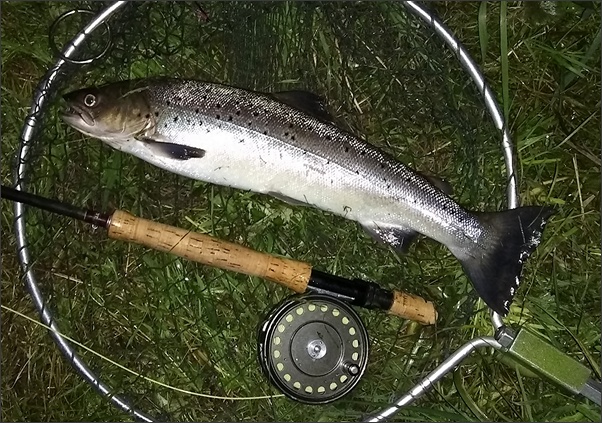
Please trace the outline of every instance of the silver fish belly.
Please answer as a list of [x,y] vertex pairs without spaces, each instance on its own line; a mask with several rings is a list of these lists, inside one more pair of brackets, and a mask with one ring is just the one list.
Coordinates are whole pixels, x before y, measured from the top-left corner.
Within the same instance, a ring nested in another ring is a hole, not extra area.
[[199,159],[181,160],[159,155],[142,142],[122,149],[167,170],[192,178],[216,184],[273,195],[311,205],[356,221],[368,228],[398,228],[403,231],[414,230],[457,250],[477,243],[485,230],[476,219],[418,174],[353,135],[264,96],[229,87],[205,83],[149,89],[149,102],[158,114],[153,132],[146,135],[150,138],[201,149],[206,153]]

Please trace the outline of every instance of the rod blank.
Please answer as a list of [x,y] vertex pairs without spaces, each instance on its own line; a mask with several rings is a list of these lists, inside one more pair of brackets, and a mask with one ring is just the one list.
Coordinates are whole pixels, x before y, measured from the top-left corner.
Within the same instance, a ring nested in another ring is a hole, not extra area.
[[54,213],[73,218],[98,226],[106,228],[107,227],[109,215],[77,207],[60,201],[54,200],[11,188],[2,185],[0,191],[0,196],[9,200],[26,204]]
[[259,252],[237,244],[199,233],[137,217],[119,209],[110,215],[80,208],[58,201],[2,186],[0,194],[3,198],[27,204],[51,212],[81,220],[107,229],[110,238],[138,244],[157,250],[173,254],[197,262],[222,269],[259,277],[279,284],[301,294],[309,289],[328,293],[346,300],[352,304],[372,309],[376,308],[384,310],[391,314],[425,324],[434,324],[438,317],[433,304],[420,297],[398,291],[383,289],[375,283],[361,280],[350,280],[315,270],[307,263]]

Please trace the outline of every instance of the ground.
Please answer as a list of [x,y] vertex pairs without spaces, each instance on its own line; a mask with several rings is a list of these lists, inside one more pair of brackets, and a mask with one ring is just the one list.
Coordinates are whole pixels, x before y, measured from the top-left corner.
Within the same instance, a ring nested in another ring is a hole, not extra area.
[[[290,206],[272,198],[179,178],[121,154],[66,127],[58,118],[60,98],[54,97],[47,112],[42,132],[36,137],[26,187],[33,192],[97,210],[125,209],[139,216],[209,234],[262,251],[309,262],[318,269],[351,278],[360,277],[434,301],[440,315],[436,326],[425,327],[373,311],[357,309],[369,331],[371,352],[366,374],[352,394],[328,406],[302,406],[284,398],[232,400],[278,394],[261,373],[255,354],[256,329],[270,308],[292,292],[258,279],[201,266],[172,256],[108,239],[104,230],[29,208],[27,234],[36,275],[62,332],[83,345],[75,349],[102,379],[141,410],[167,420],[351,421],[381,408],[406,391],[471,337],[493,334],[488,313],[446,247],[420,238],[405,257],[373,241],[352,222],[308,208]],[[100,82],[151,75],[193,77],[265,91],[308,89],[324,97],[338,122],[417,169],[445,177],[454,188],[455,200],[473,210],[498,210],[506,207],[505,171],[498,134],[475,89],[450,52],[417,21],[409,18],[401,5],[390,3],[208,3],[182,2],[172,6],[136,4],[111,25],[112,46],[107,57],[89,65],[74,68],[61,79],[61,91]],[[483,71],[500,105],[516,147],[521,205],[546,204],[555,209],[538,250],[528,262],[507,324],[529,328],[600,376],[600,6],[593,2],[434,2],[429,4],[455,33]],[[46,330],[28,318],[37,319],[17,261],[12,204],[2,200],[2,420],[7,421],[120,421],[132,419],[102,398],[76,374],[52,342]],[[485,349],[439,383],[433,391],[399,413],[398,418],[408,421],[600,421],[600,407],[564,392],[499,355]],[[54,18],[78,5],[98,11],[99,3],[2,2],[2,184],[11,185],[20,135],[36,85],[56,59],[47,37]],[[57,26],[56,43],[66,42],[87,17]],[[103,49],[106,33],[90,49]]]

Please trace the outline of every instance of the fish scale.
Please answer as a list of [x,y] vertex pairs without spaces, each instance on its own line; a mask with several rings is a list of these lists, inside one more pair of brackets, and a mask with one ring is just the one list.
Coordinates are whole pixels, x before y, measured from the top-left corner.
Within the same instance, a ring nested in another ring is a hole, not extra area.
[[324,111],[323,104],[312,95],[304,92],[260,93],[225,85],[200,81],[160,78],[118,82],[74,91],[64,96],[69,106],[63,115],[65,121],[83,133],[100,139],[113,147],[174,173],[207,182],[271,195],[293,204],[306,204],[359,222],[372,237],[404,252],[419,233],[445,244],[458,260],[481,298],[496,312],[506,315],[517,289],[523,263],[539,244],[547,220],[552,213],[551,208],[534,206],[498,212],[479,213],[466,210],[444,193],[444,184],[432,177],[425,177],[358,137],[339,128]]
[[[309,202],[317,207],[358,221],[364,226],[392,226],[406,228],[411,227],[432,238],[444,243],[475,243],[484,229],[481,224],[448,197],[401,163],[354,136],[297,110],[275,102],[270,98],[239,89],[214,84],[189,82],[185,84],[170,84],[149,90],[149,103],[162,111],[155,127],[156,134],[177,143],[201,148],[209,154],[227,151],[222,166],[227,166],[237,154],[232,149],[261,156],[261,151],[279,151],[278,160],[284,160],[284,150],[289,161],[303,161],[310,171],[305,174],[304,189],[296,192],[281,186],[259,186],[256,181],[252,186],[245,184],[237,174],[220,184],[236,188],[249,189],[263,193],[278,192],[289,198],[304,201],[308,196],[307,192],[318,188],[335,191]],[[347,190],[345,202],[336,204],[331,201],[341,189],[341,185],[362,197],[353,202]],[[253,164],[248,162],[244,173],[251,173],[259,180],[257,173],[262,171],[272,174],[275,162],[268,166],[258,165],[258,170],[248,170]],[[292,165],[287,175],[277,174],[288,178],[301,177]],[[215,175],[205,174],[198,178],[216,183]],[[190,163],[181,164],[179,173],[186,174]],[[200,140],[198,127],[209,139]],[[211,140],[219,138],[219,145],[211,145]],[[427,218],[410,218],[417,213]],[[335,180],[355,183],[335,184]],[[308,184],[307,179],[315,180],[318,184]],[[371,203],[367,201],[374,196],[378,201]],[[429,226],[446,226],[445,230]]]

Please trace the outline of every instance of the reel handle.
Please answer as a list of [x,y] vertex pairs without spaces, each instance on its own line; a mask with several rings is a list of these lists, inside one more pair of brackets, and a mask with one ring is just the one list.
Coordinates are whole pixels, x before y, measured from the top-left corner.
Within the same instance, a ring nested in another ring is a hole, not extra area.
[[[302,293],[311,288],[312,274],[312,266],[307,263],[259,252],[243,246],[207,235],[137,217],[117,209],[110,218],[108,226],[108,234],[110,238],[136,243],[150,248],[169,253],[197,262],[219,268],[262,278],[282,285],[298,293]],[[391,314],[426,324],[435,324],[437,315],[432,303],[420,297],[398,291],[386,291],[392,299],[385,308]]]

